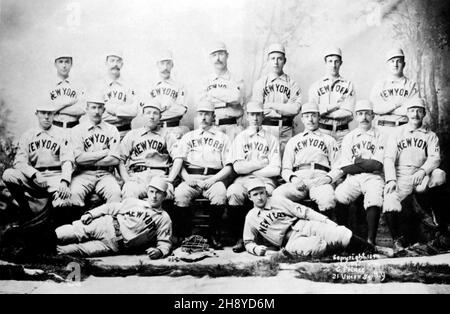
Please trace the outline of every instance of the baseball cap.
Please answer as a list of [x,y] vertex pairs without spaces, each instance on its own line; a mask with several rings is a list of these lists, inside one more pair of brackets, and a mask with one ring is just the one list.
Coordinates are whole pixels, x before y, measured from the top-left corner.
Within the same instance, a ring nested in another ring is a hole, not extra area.
[[257,188],[266,188],[265,183],[260,179],[256,178],[249,180],[249,181],[246,186],[248,192],[249,192]]
[[122,50],[117,49],[115,50],[111,50],[107,52],[106,57],[107,59],[110,56],[120,57],[122,60],[124,55]]
[[246,111],[250,113],[255,113],[264,112],[264,110],[263,103],[258,101],[252,101],[248,102],[246,107]]
[[341,57],[342,60],[342,50],[340,48],[336,47],[329,47],[325,50],[324,54],[324,58],[328,57],[329,56],[333,56],[333,55]]
[[319,113],[319,109],[317,104],[310,102],[312,103],[306,103],[302,105],[301,110],[301,114],[310,113]]
[[56,108],[50,100],[48,101],[41,101],[35,106],[35,110],[37,111],[54,112],[56,111]]
[[73,55],[67,51],[61,51],[57,52],[54,56],[54,61],[55,61],[61,58],[71,58],[69,59],[73,60]]
[[386,61],[388,61],[392,59],[392,58],[399,57],[405,57],[403,50],[400,48],[396,48],[389,50],[386,54]]
[[105,95],[100,92],[96,91],[90,91],[92,92],[88,92],[86,96],[86,102],[89,103],[94,103],[105,104]]
[[172,51],[168,50],[165,50],[161,52],[160,53],[158,56],[157,61],[172,60],[173,60],[173,56]]
[[147,186],[147,190],[150,188],[148,187],[152,187],[160,191],[165,192],[167,191],[168,185],[167,181],[165,180],[161,177],[156,176],[152,178]]
[[285,47],[280,43],[274,43],[269,46],[267,54],[269,55],[270,54],[274,52],[277,52],[285,54]]
[[215,110],[215,105],[209,101],[207,100],[202,100],[198,103],[196,111],[198,112],[201,111],[205,111],[214,112]]
[[406,105],[407,109],[415,107],[426,109],[426,103],[424,99],[423,98],[415,97],[408,101]]
[[355,108],[355,112],[360,111],[366,110],[369,111],[373,111],[373,105],[371,101],[367,100],[360,100],[356,102]]
[[212,44],[210,48],[209,53],[212,54],[219,51],[228,51],[226,46],[225,43],[221,42],[216,42]]
[[142,110],[144,110],[144,108],[150,107],[158,109],[161,113],[162,109],[162,107],[160,101],[154,98],[148,97],[143,100],[144,103],[142,107]]

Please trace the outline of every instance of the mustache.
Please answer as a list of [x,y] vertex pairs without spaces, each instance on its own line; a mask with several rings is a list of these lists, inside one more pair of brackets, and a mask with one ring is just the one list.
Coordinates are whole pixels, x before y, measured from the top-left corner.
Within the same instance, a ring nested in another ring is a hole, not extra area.
[[114,66],[110,69],[112,70],[115,69],[116,70],[120,70],[118,66]]
[[215,64],[222,64],[224,63],[220,61],[216,61]]

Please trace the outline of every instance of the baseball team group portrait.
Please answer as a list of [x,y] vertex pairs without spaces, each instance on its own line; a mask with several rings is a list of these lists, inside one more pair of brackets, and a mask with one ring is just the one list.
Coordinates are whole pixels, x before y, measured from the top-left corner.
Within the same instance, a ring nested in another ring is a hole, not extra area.
[[450,146],[449,27],[445,17],[450,8],[446,1],[378,0],[350,1],[270,0],[224,1],[69,1],[41,0],[33,2],[1,0],[0,15],[0,234],[0,260],[19,263],[41,256],[88,258],[128,255],[150,260],[198,260],[216,258],[225,251],[230,262],[245,255],[291,261],[324,261],[336,256],[370,256],[375,259],[391,259],[445,254],[450,251],[449,216],[450,190],[448,179]]

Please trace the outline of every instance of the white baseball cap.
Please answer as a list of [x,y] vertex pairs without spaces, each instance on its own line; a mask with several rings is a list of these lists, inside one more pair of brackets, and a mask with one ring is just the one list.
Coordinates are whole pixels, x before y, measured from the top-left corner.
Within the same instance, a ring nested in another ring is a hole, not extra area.
[[145,108],[150,107],[158,109],[161,113],[162,111],[162,106],[159,100],[155,98],[150,97],[146,97],[143,101],[142,111]]
[[249,180],[249,181],[246,186],[248,192],[250,192],[255,189],[258,188],[266,188],[266,186],[264,182],[260,179],[256,178]]
[[371,101],[367,100],[358,100],[356,103],[355,108],[355,112],[359,111],[363,111],[365,110],[369,111],[373,111],[373,105]]
[[198,104],[196,110],[198,112],[200,111],[215,112],[215,105],[211,102],[207,100],[201,100]]
[[56,111],[56,108],[53,103],[49,100],[47,101],[39,101],[37,105],[35,106],[35,110],[37,111],[54,112]]
[[258,101],[251,101],[247,103],[246,108],[246,112],[251,113],[257,113],[264,112],[264,110],[263,103]]
[[416,97],[409,99],[406,105],[407,109],[415,107],[426,109],[426,101],[422,98]]
[[223,51],[227,52],[228,51],[226,46],[225,43],[221,42],[214,42],[211,46],[209,50],[209,53],[212,54],[219,51]]
[[168,50],[165,50],[159,53],[157,60],[158,62],[161,61],[169,60],[173,61],[173,56],[172,51]]
[[284,54],[286,54],[285,46],[280,43],[273,43],[275,44],[271,44],[268,49],[267,55],[269,55],[274,52],[278,52]]
[[329,56],[334,56],[332,55],[339,56],[342,60],[342,50],[340,48],[336,47],[329,47],[325,50],[324,54],[324,58],[328,57]]
[[156,176],[152,178],[147,186],[147,190],[151,187],[152,187],[160,191],[165,192],[167,191],[168,185],[167,181],[165,180],[161,177]]
[[106,57],[107,59],[110,56],[114,56],[119,58],[124,59],[124,55],[122,50],[120,49],[112,49],[107,52]]
[[391,59],[396,57],[400,57],[404,58],[405,56],[403,50],[400,48],[396,48],[389,50],[386,54],[386,61],[392,60]]
[[105,104],[105,95],[102,93],[98,91],[91,91],[86,94],[86,103],[94,103]]
[[320,112],[317,104],[313,102],[309,103],[306,103],[302,105],[301,110],[301,114],[310,113],[318,113]]
[[73,54],[67,51],[60,51],[55,54],[54,55],[54,61],[55,61],[62,58],[71,58],[69,59],[73,60]]

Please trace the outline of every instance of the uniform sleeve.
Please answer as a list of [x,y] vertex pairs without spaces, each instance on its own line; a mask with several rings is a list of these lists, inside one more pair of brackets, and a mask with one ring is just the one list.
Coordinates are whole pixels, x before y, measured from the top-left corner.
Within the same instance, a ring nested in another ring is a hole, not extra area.
[[21,171],[26,177],[31,178],[34,174],[38,172],[33,166],[31,166],[29,157],[28,144],[31,140],[30,137],[30,133],[25,133],[20,139],[14,163],[14,168],[15,168]]
[[156,247],[162,252],[163,256],[164,257],[168,256],[170,252],[172,245],[172,243],[170,239],[172,235],[172,223],[170,218],[168,214],[166,213],[165,212],[157,227],[156,237],[157,245]]
[[123,203],[115,202],[113,203],[107,203],[97,207],[87,212],[91,214],[94,219],[106,215],[116,216],[120,211],[123,205]]
[[319,98],[317,91],[317,83],[313,83],[310,87],[308,93],[308,102],[318,104],[320,103]]
[[259,234],[257,229],[252,226],[251,221],[252,218],[250,212],[249,212],[246,217],[245,222],[243,233],[243,239],[246,250],[248,252],[251,254],[255,255],[255,254],[254,250],[257,245],[256,240]]
[[82,134],[82,125],[78,125],[72,130],[71,137],[71,142],[73,150],[74,157],[75,161],[81,154],[85,152]]
[[389,137],[385,150],[384,164],[385,166],[385,178],[386,182],[393,180],[396,180],[395,162],[396,162],[398,156],[397,141],[397,134],[399,133],[396,133]]
[[335,139],[330,137],[329,138],[329,143],[328,154],[328,158],[330,162],[330,167],[332,168],[336,166],[338,155],[338,149],[339,151],[338,145]]
[[280,144],[279,139],[273,136],[272,139],[271,144],[272,144],[270,148],[269,146],[269,166],[274,167],[278,167],[280,170],[281,168],[281,161],[280,148]]
[[336,166],[340,168],[353,164],[354,160],[353,161],[352,144],[352,134],[350,133],[346,135],[345,135],[342,142],[341,151],[340,157],[336,164]]
[[265,78],[261,78],[260,79],[256,81],[253,87],[252,92],[251,100],[254,101],[264,103],[264,96],[263,94]]
[[133,140],[132,141],[133,137],[134,131],[132,130],[128,132],[122,140],[120,144],[120,159],[125,163],[130,156],[131,150],[132,150]]
[[297,115],[300,111],[300,109],[302,105],[302,100],[303,98],[301,89],[296,81],[292,81],[291,79],[291,96],[289,100],[289,102],[295,104],[297,108]]
[[315,211],[308,207],[294,202],[286,198],[276,197],[272,197],[271,202],[272,205],[277,207],[295,217],[302,219],[314,221],[324,222],[327,218],[327,217]]
[[187,102],[187,96],[186,91],[184,87],[185,86],[180,85],[178,92],[178,94],[176,100],[176,104],[180,105],[188,109]]
[[386,136],[382,133],[380,133],[375,144],[376,145],[373,157],[372,159],[379,161],[380,163],[384,163],[385,147],[387,143],[387,141]]
[[225,135],[224,146],[222,150],[222,164],[225,166],[233,163],[232,150],[232,146],[228,136]]
[[285,169],[292,170],[294,166],[295,158],[295,153],[294,146],[295,144],[292,137],[287,143],[285,147],[285,148],[282,161],[282,168]]
[[427,151],[428,157],[424,164],[423,164],[421,168],[425,170],[426,174],[429,175],[433,172],[432,171],[439,167],[440,163],[440,151],[439,140],[437,136],[434,132],[430,132],[430,134],[427,141]]
[[64,162],[69,161],[73,163],[74,163],[74,155],[73,146],[69,138],[64,137],[60,139],[61,143],[60,150],[60,160],[61,164]]
[[109,155],[116,158],[120,160],[121,156],[120,141],[120,134],[118,130],[115,126],[112,126],[111,130],[112,134],[110,146],[110,151]]
[[352,113],[353,114],[355,106],[356,98],[356,94],[353,83],[352,82],[348,82],[348,92],[344,97],[340,106],[340,108],[348,111]]
[[233,163],[237,162],[238,161],[245,161],[247,156],[246,155],[244,149],[244,136],[242,133],[237,135],[232,145],[232,159]]
[[189,148],[188,143],[190,134],[188,133],[182,137],[176,146],[177,147],[173,149],[172,156],[173,159],[180,158],[184,160],[186,160],[189,152]]

